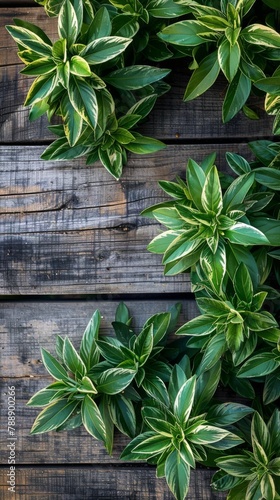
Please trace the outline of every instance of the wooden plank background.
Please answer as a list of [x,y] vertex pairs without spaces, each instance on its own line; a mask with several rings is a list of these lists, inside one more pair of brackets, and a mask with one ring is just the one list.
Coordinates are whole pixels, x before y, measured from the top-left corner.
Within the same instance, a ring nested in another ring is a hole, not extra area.
[[[260,98],[252,98],[252,106],[260,112],[260,121],[250,121],[241,114],[225,126],[221,121],[221,109],[225,88],[223,77],[204,95],[190,103],[183,103],[182,98],[189,75],[182,60],[173,62],[170,78],[172,90],[158,100],[148,120],[139,130],[143,133],[166,141],[168,147],[158,153],[145,156],[130,155],[121,180],[116,182],[100,164],[86,166],[83,159],[66,162],[47,162],[40,160],[41,153],[53,137],[48,131],[45,117],[30,124],[23,104],[31,79],[20,74],[21,65],[17,57],[15,44],[4,27],[16,17],[40,25],[52,39],[56,39],[56,20],[48,18],[42,8],[32,1],[0,1],[0,299],[0,340],[1,432],[0,499],[40,500],[73,499],[170,500],[172,496],[163,480],[156,480],[154,468],[145,464],[121,462],[118,457],[128,439],[117,433],[112,457],[108,456],[101,445],[81,429],[69,432],[30,436],[29,431],[38,410],[26,406],[27,399],[50,381],[40,359],[40,345],[54,353],[55,334],[68,335],[79,346],[81,335],[94,310],[98,308],[103,316],[102,333],[110,333],[116,305],[123,299],[127,304],[138,328],[154,313],[167,310],[175,302],[182,302],[181,325],[198,313],[191,293],[189,276],[185,274],[172,278],[164,278],[161,256],[150,254],[146,249],[148,243],[159,231],[159,224],[140,215],[141,210],[166,198],[156,183],[161,179],[173,180],[176,175],[184,176],[188,157],[199,161],[207,154],[217,150],[217,166],[223,170],[225,151],[235,152],[251,158],[248,141],[271,137],[272,120],[265,115]],[[16,454],[16,495],[9,494],[7,487],[7,391],[12,384],[16,389],[16,423],[17,427]],[[212,471],[197,469],[192,475],[188,500],[224,499],[225,495],[212,492],[209,487]]]

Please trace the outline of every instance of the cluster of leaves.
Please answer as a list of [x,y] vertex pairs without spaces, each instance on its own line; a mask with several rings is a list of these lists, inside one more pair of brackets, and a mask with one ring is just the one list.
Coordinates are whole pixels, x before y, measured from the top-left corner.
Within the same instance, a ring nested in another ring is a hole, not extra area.
[[[191,469],[198,464],[220,468],[211,482],[215,490],[229,491],[228,500],[280,499],[279,469],[279,410],[275,409],[280,393],[280,359],[278,313],[280,274],[279,168],[280,144],[268,141],[257,141],[249,144],[257,159],[250,163],[238,154],[226,153],[227,172],[221,175],[215,165],[215,155],[210,155],[199,164],[193,160],[188,161],[185,181],[178,177],[176,182],[160,181],[161,188],[172,198],[145,210],[142,215],[153,217],[168,228],[148,245],[150,251],[162,254],[166,276],[190,271],[193,290],[201,314],[177,329],[177,341],[169,342],[168,337],[175,328],[180,309],[177,304],[169,312],[157,314],[148,319],[139,333],[134,332],[127,307],[120,303],[113,326],[115,336],[99,336],[101,315],[96,311],[85,331],[78,351],[68,337],[57,336],[56,357],[42,348],[42,362],[55,381],[34,395],[27,404],[44,408],[35,420],[31,433],[70,430],[82,425],[112,453],[115,428],[132,439],[121,455],[124,460],[144,460],[157,466],[157,477],[164,477],[176,500],[183,500],[188,492]],[[45,159],[70,159],[84,155],[89,164],[99,160],[116,179],[120,178],[128,153],[150,153],[165,147],[160,141],[142,135],[134,130],[150,113],[158,97],[170,88],[162,79],[170,72],[158,66],[159,62],[175,57],[191,57],[193,74],[186,89],[185,100],[190,100],[205,92],[222,72],[229,83],[223,105],[223,122],[229,121],[241,109],[252,119],[255,114],[246,104],[251,91],[265,95],[265,110],[275,116],[273,132],[280,133],[279,62],[280,58],[279,9],[277,0],[263,0],[262,6],[254,0],[206,0],[202,2],[163,0],[112,0],[106,4],[85,0],[37,0],[50,16],[58,16],[58,39],[54,42],[37,26],[17,19],[7,29],[18,45],[19,56],[26,66],[21,73],[35,77],[24,104],[30,106],[30,120],[35,119],[46,113],[50,121],[57,114],[62,122],[49,127],[58,137],[41,156]],[[250,407],[235,403],[219,403],[215,397],[219,382],[252,402]],[[255,386],[263,388],[262,402],[256,397]],[[170,25],[170,19],[185,15],[183,20]],[[227,455],[227,450],[234,447],[235,455]]]
[[[242,109],[248,117],[254,119],[258,118],[255,112],[246,105],[251,92],[260,90],[267,93],[265,106],[267,113],[276,114],[274,133],[279,133],[280,110],[279,105],[279,81],[280,41],[278,11],[280,5],[276,2],[265,2],[266,8],[261,9],[257,0],[226,0],[202,2],[196,2],[192,0],[182,0],[180,4],[188,6],[192,15],[190,19],[177,22],[166,27],[159,33],[159,38],[165,42],[189,49],[192,60],[190,67],[193,72],[184,94],[184,100],[189,101],[204,93],[214,84],[221,71],[228,82],[222,110],[222,116],[223,122],[228,122]],[[267,24],[262,24],[264,17]]]
[[[43,154],[43,159],[68,159],[86,155],[89,164],[99,159],[114,177],[119,178],[128,151],[141,154],[159,150],[165,145],[158,141],[130,131],[150,113],[158,96],[167,91],[170,87],[160,80],[166,76],[170,70],[142,64],[148,60],[157,62],[187,54],[192,57],[191,68],[194,72],[186,89],[185,100],[191,100],[206,91],[215,81],[221,70],[229,82],[223,109],[223,120],[228,121],[242,108],[252,119],[254,114],[245,104],[252,89],[266,93],[265,110],[275,116],[273,132],[278,134],[280,121],[279,98],[279,63],[280,58],[279,5],[277,0],[263,0],[261,5],[254,0],[210,0],[206,2],[162,0],[139,1],[112,0],[106,5],[88,0],[35,0],[44,7],[48,16],[57,16],[59,39],[53,43],[42,29],[26,21],[15,19],[15,26],[6,26],[19,47],[18,55],[26,66],[21,73],[36,77],[27,95],[25,105],[31,106],[30,119],[34,120],[46,112],[49,119],[55,114],[62,118],[63,124],[49,127],[59,137]],[[170,24],[170,19],[187,15],[190,19]],[[267,24],[259,24],[258,19],[265,20]]]
[[253,415],[251,430],[250,443],[252,447],[252,451],[244,450],[243,453],[236,455],[230,455],[217,460],[217,465],[220,469],[213,477],[212,484],[213,488],[223,491],[231,489],[230,500],[249,499],[266,499],[266,500],[279,498],[280,484],[280,437],[279,433],[280,419],[280,411],[275,409],[267,424],[264,421],[257,412]]
[[[146,40],[140,32],[140,12],[134,12],[132,3],[131,8],[124,3],[94,7],[90,1],[76,0],[50,1],[44,3],[48,13],[58,16],[58,39],[53,43],[42,29],[28,22],[15,19],[15,26],[7,26],[8,31],[18,45],[18,55],[26,66],[21,72],[26,75],[36,77],[30,88],[24,104],[31,107],[29,116],[32,121],[46,113],[49,120],[56,114],[62,119],[62,125],[54,125],[49,128],[59,137],[43,153],[42,158],[55,160],[70,159],[85,155],[89,164],[100,160],[107,170],[117,179],[121,176],[123,166],[127,160],[127,151],[143,154],[159,150],[164,147],[163,142],[144,136],[133,130],[141,120],[145,119],[152,109],[158,96],[170,89],[168,84],[160,82],[171,70],[146,64],[150,51],[144,46],[138,50],[139,40]],[[149,5],[149,10],[143,9],[142,4],[136,2],[136,9],[144,11],[147,23],[149,16],[168,18],[184,13],[186,9],[175,4],[172,0],[163,0]],[[139,34],[138,44],[133,38]]]
[[[83,425],[90,435],[103,442],[109,454],[113,450],[114,427],[132,439],[120,455],[123,460],[146,460],[151,464],[157,464],[157,477],[165,477],[168,485],[177,500],[183,500],[188,492],[191,470],[198,464],[214,467],[218,456],[218,466],[222,469],[229,458],[226,454],[228,449],[243,446],[247,438],[239,424],[254,413],[253,409],[241,403],[219,403],[215,396],[220,379],[221,363],[219,359],[207,369],[193,356],[191,348],[181,349],[177,342],[168,340],[169,335],[175,328],[181,308],[179,304],[174,305],[169,312],[155,314],[147,320],[139,333],[134,332],[127,307],[122,303],[117,307],[115,320],[112,324],[115,336],[99,336],[101,317],[99,311],[95,311],[84,333],[78,351],[68,337],[57,336],[56,347],[57,358],[42,348],[42,360],[47,370],[55,381],[35,394],[29,401],[28,406],[44,407],[35,420],[30,433],[35,434],[53,431],[71,430]],[[271,475],[275,474],[276,463],[274,457],[275,450],[270,443],[270,453],[266,449]],[[276,432],[269,423],[267,434]],[[250,440],[245,452],[250,456]],[[215,484],[223,484],[219,475],[220,482],[213,480]]]
[[[273,154],[276,161],[270,166],[252,168],[245,158],[233,153],[227,153],[226,158],[228,166],[239,176],[235,178],[229,175],[221,177],[215,165],[215,154],[206,157],[200,165],[192,159],[188,161],[185,181],[178,177],[176,182],[159,181],[160,188],[174,199],[147,208],[142,214],[156,219],[168,229],[154,238],[147,248],[152,252],[162,254],[165,275],[172,275],[189,270],[194,266],[206,274],[216,292],[220,292],[226,273],[232,278],[238,264],[242,262],[246,264],[255,283],[259,273],[256,260],[251,251],[252,246],[261,245],[270,247],[280,245],[279,229],[280,223],[276,215],[274,219],[274,190],[279,190],[279,171],[276,167],[277,153]],[[264,140],[263,149],[268,147]],[[280,147],[276,144],[276,151]]]
[[[213,486],[221,491],[230,490],[228,499],[279,499],[279,444],[266,436],[275,432],[272,428],[278,422],[279,412],[273,410],[280,396],[279,378],[280,370],[280,330],[277,318],[279,314],[279,250],[280,240],[279,200],[280,180],[279,170],[280,144],[263,140],[248,144],[255,155],[255,160],[251,162],[234,153],[226,153],[227,166],[224,173],[219,173],[215,165],[215,155],[207,156],[200,165],[193,160],[188,161],[185,182],[179,176],[175,182],[159,181],[160,188],[172,198],[144,210],[143,215],[153,217],[168,229],[154,238],[147,248],[152,252],[162,254],[165,274],[172,275],[183,272],[190,272],[193,291],[200,314],[179,328],[175,334],[187,336],[186,348],[188,353],[192,352],[197,377],[208,372],[220,361],[221,365],[220,380],[223,386],[228,386],[242,397],[252,401],[252,408],[256,404],[263,415],[254,416],[251,437],[245,439],[252,447],[252,451],[245,450],[244,454],[218,458],[217,465],[222,469],[215,475]],[[258,400],[254,387],[263,388],[262,402]],[[270,409],[267,415],[271,417],[266,427],[262,419],[266,413],[265,407]]]
[[[279,80],[280,36],[277,32],[278,27],[278,8],[273,0],[264,2],[264,9],[259,13],[254,0],[212,0],[205,5],[191,0],[176,2],[172,0],[112,0],[107,4],[83,0],[37,0],[45,9],[47,14],[58,18],[58,40],[52,42],[43,30],[28,22],[15,19],[15,26],[7,26],[7,30],[17,43],[19,57],[26,66],[21,72],[26,75],[36,77],[25,100],[25,105],[31,107],[29,117],[34,120],[46,113],[49,120],[56,114],[63,124],[49,126],[50,130],[58,137],[43,153],[42,158],[48,160],[64,160],[85,156],[89,165],[99,160],[117,180],[121,176],[123,167],[127,161],[127,152],[142,154],[158,151],[165,146],[161,141],[144,136],[134,130],[150,113],[158,97],[169,90],[170,86],[162,80],[171,70],[158,67],[158,63],[173,58],[186,56],[192,59],[190,66],[193,72],[185,93],[184,100],[188,101],[200,95],[213,85],[221,70],[229,83],[223,105],[223,121],[228,122],[241,108],[251,118],[256,118],[256,113],[245,104],[252,90],[265,94],[265,108],[268,114],[276,115],[272,132],[280,133]],[[190,18],[171,24],[172,20],[182,16]],[[265,16],[266,25],[254,21]]]
[[42,349],[42,360],[47,370],[56,381],[34,395],[27,404],[34,406],[45,406],[44,410],[37,417],[30,433],[36,434],[54,430],[70,429],[83,424],[92,436],[103,441],[109,453],[112,453],[114,424],[122,433],[134,438],[138,427],[137,414],[133,404],[138,405],[143,396],[155,398],[166,402],[168,398],[165,383],[169,378],[171,371],[170,363],[161,355],[170,330],[174,330],[180,310],[180,304],[175,305],[170,312],[156,314],[148,319],[138,336],[131,327],[128,309],[124,304],[119,304],[113,324],[115,337],[99,337],[100,322],[101,318],[99,311],[95,311],[83,335],[79,350],[75,349],[70,339],[57,336],[56,349],[58,360],[46,350]]

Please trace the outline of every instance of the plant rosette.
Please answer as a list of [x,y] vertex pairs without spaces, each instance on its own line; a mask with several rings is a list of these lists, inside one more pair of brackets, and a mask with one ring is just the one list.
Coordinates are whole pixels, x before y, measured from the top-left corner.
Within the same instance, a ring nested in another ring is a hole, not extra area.
[[31,107],[29,118],[34,120],[46,113],[49,119],[56,114],[62,119],[63,125],[50,128],[59,138],[43,153],[42,158],[62,160],[85,156],[91,164],[98,159],[117,180],[121,175],[127,151],[141,154],[150,153],[163,148],[164,144],[158,140],[145,137],[138,133],[131,133],[138,122],[147,116],[153,107],[157,97],[168,90],[169,86],[160,82],[171,70],[143,64],[128,63],[124,55],[133,40],[131,36],[123,36],[121,30],[114,34],[114,27],[107,7],[101,6],[97,12],[87,9],[88,5],[81,0],[65,0],[61,5],[58,15],[58,31],[59,39],[54,42],[38,27],[26,21],[15,19],[15,25],[5,27],[18,45],[18,55],[26,66],[20,73],[36,77],[29,90],[24,104]]
[[[263,183],[260,174],[262,169],[253,170],[245,159],[236,154],[228,153],[226,157],[228,165],[235,171],[239,171],[239,176],[234,179],[228,177],[224,190],[217,168],[214,164],[215,154],[206,157],[200,165],[190,158],[186,171],[186,182],[178,177],[176,182],[166,181],[159,181],[160,186],[173,200],[160,203],[144,210],[141,214],[147,217],[154,217],[157,221],[166,226],[167,230],[155,237],[147,247],[153,253],[163,254],[164,274],[173,275],[191,270],[194,266],[203,270],[217,294],[221,292],[223,281],[228,274],[232,280],[237,266],[242,262],[247,266],[254,284],[259,284],[259,271],[251,248],[258,246],[279,246],[280,242],[279,232],[280,221],[271,217],[269,212],[264,212],[275,194],[265,188],[258,189],[256,179]],[[267,176],[271,171],[278,173],[275,169],[267,169]]]
[[[193,72],[184,94],[184,101],[189,101],[199,96],[209,89],[215,82],[221,71],[227,80],[227,88],[222,109],[222,118],[224,123],[228,122],[242,109],[247,116],[252,119],[258,118],[255,112],[245,104],[252,91],[260,90],[268,93],[266,100],[266,111],[272,114],[277,113],[274,128],[274,133],[279,133],[279,73],[280,47],[279,20],[273,9],[279,8],[274,5],[269,8],[269,15],[260,9],[260,2],[255,0],[211,1],[204,5],[198,2],[186,0],[181,0],[180,4],[188,6],[193,18],[177,22],[166,27],[158,34],[160,39],[172,45],[192,49],[192,61],[189,67]],[[268,24],[262,24],[264,17]]]

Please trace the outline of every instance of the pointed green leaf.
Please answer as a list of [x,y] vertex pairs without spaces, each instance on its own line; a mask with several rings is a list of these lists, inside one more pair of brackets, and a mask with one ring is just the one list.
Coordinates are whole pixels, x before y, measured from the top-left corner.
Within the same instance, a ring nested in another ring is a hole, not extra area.
[[223,458],[218,458],[216,461],[217,466],[231,475],[235,477],[243,477],[245,478],[251,474],[252,470],[253,463],[250,458],[246,458],[242,455],[233,455]]
[[202,374],[204,371],[208,371],[210,369],[221,359],[223,355],[226,350],[226,339],[223,331],[222,333],[216,333],[210,340],[205,348],[201,362],[196,371],[197,376]]
[[124,434],[130,437],[134,437],[136,432],[136,417],[134,407],[131,401],[127,398],[121,394],[110,398],[109,410],[110,415],[115,426]]
[[152,351],[154,338],[153,337],[153,326],[151,325],[146,326],[148,327],[143,328],[139,335],[138,335],[134,344],[133,349],[135,353],[138,358],[139,366],[143,366],[146,362],[148,358]]
[[280,34],[273,29],[267,26],[255,23],[247,27],[242,30],[241,35],[242,39],[251,44],[255,44],[261,46],[273,48],[280,48]]
[[86,373],[86,368],[82,360],[68,337],[66,337],[64,342],[63,351],[63,359],[65,364],[72,373],[80,377],[85,375]]
[[277,369],[280,365],[280,361],[276,359],[275,353],[270,352],[265,353],[255,355],[244,363],[238,372],[238,377],[243,378],[258,377],[266,375],[271,373]]
[[189,487],[190,475],[190,467],[181,457],[178,451],[174,449],[168,456],[165,463],[165,475],[167,483],[171,491],[177,500],[184,500],[188,492]]
[[209,334],[216,329],[216,325],[213,322],[213,317],[209,315],[209,316],[205,315],[201,315],[194,318],[183,325],[176,331],[176,335],[188,335],[195,336],[200,335],[204,336]]
[[94,128],[96,127],[98,115],[98,107],[97,103],[96,94],[94,90],[87,82],[76,77],[72,76],[69,82],[69,97],[72,105],[76,111],[86,122]]
[[98,392],[100,392],[113,395],[123,391],[132,381],[134,378],[136,373],[134,370],[122,368],[111,368],[104,371],[101,375],[98,380],[97,387]]
[[248,270],[244,263],[241,263],[238,267],[235,274],[234,279],[234,289],[239,301],[243,301],[243,302],[248,304],[251,302],[253,294],[253,286],[251,278]]
[[91,76],[91,70],[89,65],[86,60],[82,57],[78,55],[73,55],[70,61],[70,72],[75,75],[78,76],[83,77],[87,77]]
[[244,223],[237,223],[229,229],[224,232],[225,237],[231,242],[237,244],[246,246],[253,245],[260,245],[264,244],[268,245],[270,243],[267,237],[258,229],[254,227]]
[[165,385],[161,378],[157,376],[151,375],[144,377],[141,386],[150,397],[163,403],[167,406],[169,405],[169,398],[167,390]]
[[207,422],[217,426],[227,426],[233,424],[248,415],[254,412],[253,409],[245,405],[238,403],[230,402],[216,405],[211,407],[207,414]]
[[88,376],[84,376],[81,381],[81,383],[79,387],[78,388],[78,392],[85,393],[93,394],[97,394],[97,391],[95,386],[92,381]]
[[151,436],[140,442],[132,451],[134,451],[138,454],[143,454],[143,460],[145,455],[148,457],[162,452],[168,448],[171,443],[170,437],[164,437],[160,434],[155,434]]
[[106,430],[105,425],[103,421],[102,416],[95,402],[89,395],[85,395],[84,400],[83,398],[81,409],[82,421],[85,428],[92,436],[99,440],[106,441]]
[[73,6],[70,0],[65,0],[60,10],[58,18],[58,31],[60,39],[66,39],[67,41],[68,49],[75,43],[78,33],[78,20]]
[[162,79],[169,74],[170,70],[168,69],[156,68],[151,66],[141,65],[130,66],[123,68],[114,71],[104,78],[104,81],[117,88],[124,90],[134,90],[138,89]]
[[222,429],[211,425],[199,425],[193,432],[187,435],[189,441],[195,444],[207,445],[208,444],[214,443],[221,440],[227,436],[228,432],[226,429]]
[[199,96],[209,89],[213,85],[217,78],[220,71],[220,68],[217,55],[217,51],[214,52],[205,57],[198,67],[194,72],[191,77],[187,86],[184,96],[184,101],[189,101]]
[[179,419],[182,425],[186,423],[189,417],[191,411],[195,393],[196,376],[193,376],[185,382],[179,391],[176,397],[174,404],[174,413]]
[[101,6],[94,15],[94,17],[91,23],[87,32],[87,40],[88,44],[95,40],[99,38],[111,36],[112,25],[110,20],[110,16],[108,10],[105,6]]
[[42,40],[47,44],[51,46],[52,44],[51,40],[50,39],[44,31],[39,27],[25,20],[14,18],[13,20],[17,26],[24,28],[35,34]]
[[79,403],[76,401],[69,401],[65,398],[66,399],[61,399],[54,402],[45,408],[36,418],[31,429],[30,434],[37,434],[47,432],[54,430],[64,423],[71,415]]
[[201,252],[200,264],[205,274],[209,280],[212,284],[217,293],[221,293],[223,282],[226,272],[226,265],[227,267],[226,258],[226,252],[224,244],[220,240],[216,252],[214,253],[206,246],[204,246]]
[[134,140],[126,144],[125,143],[125,148],[129,151],[133,153],[140,154],[149,154],[163,149],[167,146],[164,143],[156,139],[134,133]]
[[[56,399],[61,398],[61,391],[56,388],[52,388],[46,387],[35,393],[29,400],[26,404],[29,406],[45,406]],[[66,391],[67,386],[65,385],[64,387]]]
[[57,77],[56,73],[51,72],[46,75],[43,75],[36,78],[32,84],[28,92],[24,105],[27,106],[33,104],[38,101],[40,101],[44,99],[50,95],[54,89],[57,83]]
[[239,70],[238,70],[236,74],[230,84],[229,84],[223,104],[222,115],[223,122],[226,123],[232,119],[242,108],[246,102],[250,94],[251,88],[251,83],[250,79],[246,76]]
[[217,169],[214,165],[207,175],[205,181],[202,192],[201,201],[203,207],[206,212],[218,214],[221,212],[223,205],[222,196],[222,192],[218,173]]
[[191,159],[189,159],[186,172],[186,176],[190,193],[194,203],[199,210],[204,209],[201,202],[202,192],[204,185],[206,176],[202,168]]
[[94,340],[97,340],[98,336],[101,318],[100,312],[97,309],[93,314],[91,319],[88,324],[83,334],[83,335],[80,347],[80,355],[83,361],[86,366],[88,371],[97,363],[99,358],[97,346]]
[[218,51],[218,59],[220,67],[228,81],[231,82],[236,74],[238,70],[239,66],[241,53],[240,48],[238,42],[232,45],[229,40],[225,38],[219,46]]
[[87,63],[91,65],[100,64],[110,60],[122,53],[131,42],[132,40],[128,38],[119,37],[113,36],[108,36],[106,37],[98,38],[90,43],[82,50],[80,54]]
[[55,63],[51,60],[53,59],[49,58],[44,57],[44,58],[37,59],[28,64],[27,65],[26,67],[21,70],[21,73],[26,75],[35,76],[44,75],[53,72],[56,68]]
[[67,94],[65,94],[62,99],[60,104],[61,108],[61,111],[64,123],[64,131],[70,146],[74,146],[79,139],[82,132],[83,123],[83,119],[79,113],[75,110],[71,103]]
[[280,367],[278,367],[274,372],[266,376],[265,381],[263,393],[263,401],[265,405],[269,404],[275,401],[279,398],[280,398]]
[[158,35],[161,39],[168,43],[171,43],[175,45],[194,47],[206,43],[206,39],[199,35],[205,34],[206,31],[204,26],[196,20],[187,20],[172,24],[164,28]]
[[122,351],[120,347],[117,346],[105,341],[106,340],[97,340],[96,342],[101,354],[102,354],[103,358],[115,366],[122,362],[126,360],[126,354]]
[[63,366],[52,356],[49,352],[42,348],[41,350],[42,360],[47,370],[52,376],[54,378],[57,380],[63,380],[67,381],[69,377],[67,372]]

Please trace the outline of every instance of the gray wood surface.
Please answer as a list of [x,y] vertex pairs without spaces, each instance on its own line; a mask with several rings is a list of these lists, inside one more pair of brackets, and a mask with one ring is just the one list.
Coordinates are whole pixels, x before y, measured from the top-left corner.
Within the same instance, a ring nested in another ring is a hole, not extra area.
[[[17,467],[18,495],[12,500],[116,500],[170,500],[174,499],[167,487],[164,479],[156,479],[153,467],[132,467],[119,465],[121,466],[111,468],[109,473],[107,469],[97,466],[89,467],[82,469],[77,466],[53,468],[46,467],[38,468],[29,467],[25,468]],[[212,492],[208,486],[211,480],[212,471],[196,470],[191,476],[188,500],[221,500],[225,498],[224,494]],[[6,471],[0,468],[0,488],[6,488]]]
[[130,158],[122,179],[117,183],[101,165],[87,166],[82,158],[69,162],[45,162],[39,159],[43,146],[0,146],[0,294],[19,294],[120,293],[169,293],[190,291],[189,276],[184,274],[173,277],[163,277],[162,256],[147,252],[147,245],[163,228],[155,221],[139,215],[142,210],[167,198],[157,184],[159,179],[174,180],[177,174],[185,177],[186,161],[191,157],[198,161],[211,152],[217,151],[217,165],[222,171],[225,164],[225,151],[233,151],[250,158],[249,146],[238,143],[223,145],[169,145],[166,149],[154,154],[145,156],[135,155]]
[[[48,373],[40,361],[40,347],[44,347],[55,355],[55,335],[68,336],[78,349],[82,335],[94,311],[98,309],[102,316],[100,334],[113,335],[113,329],[111,324],[115,317],[115,312],[120,300],[91,299],[87,300],[46,300],[38,299],[33,301],[29,300],[0,302],[1,319],[0,326],[1,360],[1,376],[14,379],[27,378],[38,378],[38,384],[40,377],[46,378]],[[177,303],[182,304],[181,314],[178,323],[178,327],[198,314],[198,310],[194,301],[183,296],[175,299],[171,294],[169,298],[144,301],[144,299],[132,300],[128,298],[125,302],[129,309],[135,330],[139,332],[141,328],[149,317],[156,313],[168,311],[170,307]]]

